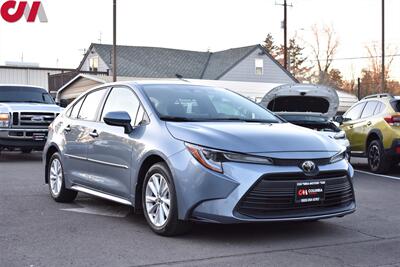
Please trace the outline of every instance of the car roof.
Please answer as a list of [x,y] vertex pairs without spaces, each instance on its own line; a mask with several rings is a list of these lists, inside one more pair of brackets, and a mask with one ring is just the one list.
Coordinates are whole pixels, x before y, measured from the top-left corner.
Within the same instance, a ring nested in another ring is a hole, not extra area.
[[16,84],[0,84],[0,88],[5,87],[20,87],[31,88],[35,88],[42,89],[48,91],[44,88],[39,86],[32,85]]

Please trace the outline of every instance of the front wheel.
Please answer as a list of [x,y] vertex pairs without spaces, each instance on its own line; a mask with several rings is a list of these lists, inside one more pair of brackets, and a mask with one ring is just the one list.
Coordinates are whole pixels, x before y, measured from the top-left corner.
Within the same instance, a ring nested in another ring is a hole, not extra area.
[[176,192],[169,169],[165,163],[157,163],[150,168],[147,173],[143,184],[142,197],[143,208],[146,220],[153,231],[159,235],[168,236],[173,236],[185,233],[189,228],[189,223],[178,219],[178,212]]
[[387,173],[392,165],[392,160],[389,158],[385,156],[384,148],[382,143],[378,140],[373,140],[369,145],[367,154],[368,156],[368,164],[371,171],[375,173],[379,173],[383,174]]
[[51,197],[57,202],[67,203],[74,201],[77,195],[77,191],[72,190],[65,188],[65,181],[63,167],[60,155],[56,153],[52,155],[48,165],[47,180],[49,185],[49,189]]

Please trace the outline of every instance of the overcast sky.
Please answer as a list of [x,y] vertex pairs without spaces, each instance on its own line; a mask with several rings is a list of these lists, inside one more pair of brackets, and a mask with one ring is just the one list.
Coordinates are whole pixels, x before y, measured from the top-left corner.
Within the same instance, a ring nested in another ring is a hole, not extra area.
[[[118,43],[127,45],[153,46],[204,51],[208,50],[215,51],[236,47],[261,43],[270,31],[278,42],[284,38],[281,23],[283,17],[283,8],[274,4],[281,0],[204,0],[200,1],[190,0],[118,0]],[[91,42],[98,42],[107,43],[112,43],[112,0],[42,0],[48,17],[49,23],[27,23],[23,20],[11,25],[0,20],[0,65],[7,61],[20,61],[23,53],[24,62],[39,62],[41,67],[55,67],[76,68],[82,58],[83,49],[88,48]],[[336,58],[342,58],[366,56],[365,46],[380,42],[381,30],[381,17],[380,0],[292,0],[293,7],[289,8],[288,15],[289,38],[296,35],[307,42],[312,42],[310,29],[313,24],[322,25],[333,25],[340,40],[340,46]],[[386,32],[388,45],[400,48],[400,0],[386,0]],[[357,77],[361,66],[366,64],[365,60],[336,60],[334,66],[339,68],[349,77],[354,73]],[[391,76],[400,80],[400,56],[395,61]]]

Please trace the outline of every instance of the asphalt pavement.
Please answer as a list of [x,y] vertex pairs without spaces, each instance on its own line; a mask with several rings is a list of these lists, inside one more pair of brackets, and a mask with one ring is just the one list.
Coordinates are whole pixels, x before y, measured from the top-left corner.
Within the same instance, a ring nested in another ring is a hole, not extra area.
[[82,194],[71,204],[57,204],[49,197],[48,188],[44,183],[40,152],[27,155],[17,152],[0,154],[0,267],[17,266],[400,266],[400,179],[400,168],[397,168],[386,177],[368,174],[362,160],[355,160],[355,166],[364,172],[355,172],[355,188],[358,208],[356,213],[345,217],[309,223],[305,222],[229,225],[198,224],[188,235],[171,238],[161,237],[152,233],[141,215],[134,215],[129,207],[124,206]]

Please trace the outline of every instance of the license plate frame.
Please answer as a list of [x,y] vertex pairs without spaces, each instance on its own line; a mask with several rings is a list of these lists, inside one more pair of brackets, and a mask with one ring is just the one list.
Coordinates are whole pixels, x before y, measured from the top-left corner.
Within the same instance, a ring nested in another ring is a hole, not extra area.
[[325,197],[326,181],[322,180],[318,180],[316,181],[307,181],[297,182],[296,185],[296,189],[294,199],[295,197],[295,203],[300,204],[315,204],[322,203],[325,199]]

